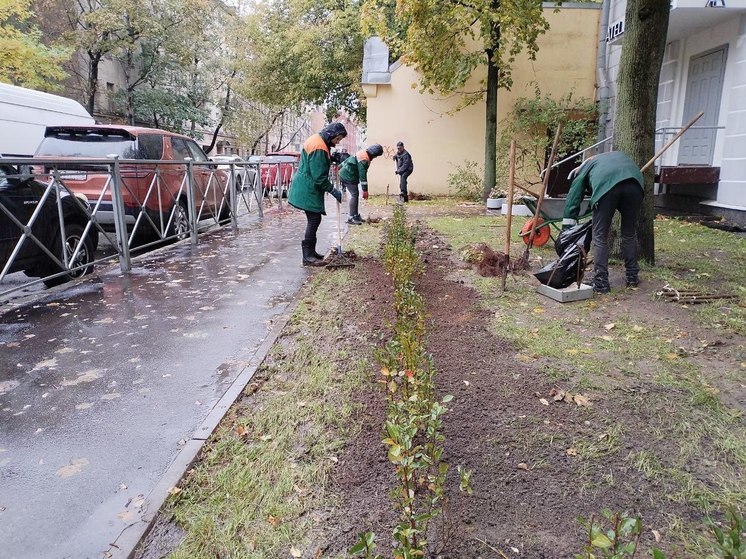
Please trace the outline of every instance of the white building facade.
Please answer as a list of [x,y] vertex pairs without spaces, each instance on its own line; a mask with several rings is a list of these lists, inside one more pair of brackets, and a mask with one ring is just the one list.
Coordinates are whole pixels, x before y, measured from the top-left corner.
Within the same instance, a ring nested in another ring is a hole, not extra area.
[[[659,81],[656,142],[659,147],[701,110],[706,114],[661,158],[663,166],[689,174],[694,180],[657,187],[661,203],[657,205],[721,216],[746,226],[746,0],[672,0],[665,55]],[[624,35],[625,0],[605,0],[602,31],[606,39],[599,51],[599,97],[606,97],[607,112],[605,116],[606,134],[612,136],[618,71]],[[696,180],[709,175],[713,180]]]

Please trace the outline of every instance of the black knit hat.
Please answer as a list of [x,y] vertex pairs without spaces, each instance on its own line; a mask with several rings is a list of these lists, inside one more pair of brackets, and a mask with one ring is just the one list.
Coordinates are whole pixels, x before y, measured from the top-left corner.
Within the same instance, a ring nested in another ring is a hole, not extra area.
[[332,139],[337,136],[347,137],[347,132],[343,124],[339,122],[333,122],[326,126],[320,131],[320,135],[326,144],[330,145]]
[[373,144],[366,150],[370,157],[373,158],[380,156],[383,154],[383,149],[381,145],[379,144]]

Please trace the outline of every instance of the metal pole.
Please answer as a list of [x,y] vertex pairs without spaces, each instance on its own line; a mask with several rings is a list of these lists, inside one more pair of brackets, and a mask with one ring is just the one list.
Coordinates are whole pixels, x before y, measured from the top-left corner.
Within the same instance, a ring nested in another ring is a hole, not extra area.
[[[235,179],[237,174],[235,174],[236,168],[235,163],[231,161],[230,166],[230,179],[229,177],[227,188],[229,188],[229,200],[231,215],[231,223],[233,231],[236,232],[238,228],[237,220],[238,202],[238,186]],[[242,179],[242,187],[244,182]],[[243,166],[242,169],[246,170]]]
[[195,196],[195,190],[194,177],[193,162],[192,158],[185,158],[187,165],[187,188],[188,218],[190,225],[190,237],[192,246],[196,246],[198,242],[197,227],[197,218]]
[[114,215],[115,232],[118,246],[120,269],[123,273],[131,271],[131,263],[124,202],[123,198],[119,156],[117,155],[109,155],[108,157],[113,160],[110,166],[110,171],[112,179],[112,203]]
[[261,166],[257,164],[253,185],[254,183],[254,195],[257,201],[258,213],[260,217],[264,216],[263,204],[264,196],[264,189],[261,180]]

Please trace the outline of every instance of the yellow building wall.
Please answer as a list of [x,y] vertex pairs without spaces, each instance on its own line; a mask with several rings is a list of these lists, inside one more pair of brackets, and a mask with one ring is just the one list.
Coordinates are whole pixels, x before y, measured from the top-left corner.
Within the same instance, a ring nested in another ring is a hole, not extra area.
[[[392,194],[398,194],[398,176],[394,175],[395,165],[392,158],[397,141],[403,141],[414,162],[414,171],[409,180],[409,192],[432,194],[449,194],[447,176],[460,164],[467,160],[475,161],[484,166],[485,107],[484,102],[453,112],[462,99],[458,94],[447,97],[419,92],[417,71],[411,66],[393,64],[390,84],[363,85],[367,100],[367,146],[377,142],[384,146],[384,156],[373,161],[368,174],[370,192],[377,194],[385,193],[388,184]],[[595,81],[600,9],[593,8],[564,8],[555,14],[552,8],[544,11],[551,28],[539,40],[540,49],[534,62],[521,57],[513,64],[513,86],[511,92],[501,89],[498,94],[498,120],[502,120],[510,111],[516,98],[532,96],[536,82],[543,93],[558,98],[573,90],[575,97],[595,98]],[[485,68],[476,72],[465,91],[474,90],[487,73]]]

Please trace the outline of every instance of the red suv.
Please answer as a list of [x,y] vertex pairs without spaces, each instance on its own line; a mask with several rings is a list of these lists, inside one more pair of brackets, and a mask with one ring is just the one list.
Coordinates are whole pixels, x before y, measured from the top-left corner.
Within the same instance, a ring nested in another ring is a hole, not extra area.
[[[45,173],[53,172],[55,167],[66,186],[74,192],[85,195],[93,208],[101,196],[101,203],[96,214],[97,222],[106,230],[114,231],[114,217],[111,199],[112,190],[108,167],[77,163],[75,159],[105,158],[116,153],[123,160],[120,167],[127,226],[131,231],[141,213],[138,236],[147,239],[184,234],[188,229],[186,158],[190,158],[196,163],[209,163],[207,156],[192,138],[162,130],[139,127],[107,125],[89,126],[47,126],[44,139],[36,150],[35,158],[65,159],[63,164],[46,166]],[[207,217],[227,217],[229,210],[226,173],[215,169],[217,164],[193,165],[196,210],[200,219]],[[172,164],[156,164],[156,160],[171,160],[180,162]],[[132,160],[144,160],[141,164]]]

